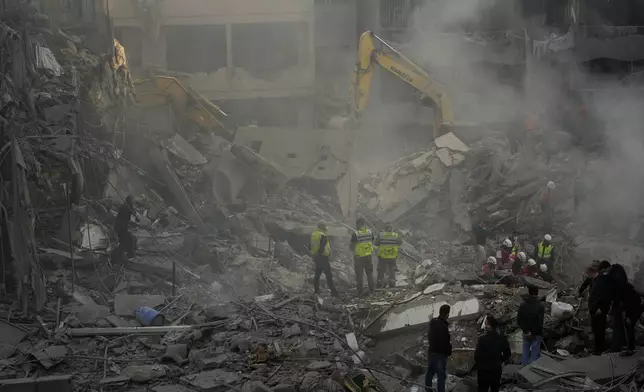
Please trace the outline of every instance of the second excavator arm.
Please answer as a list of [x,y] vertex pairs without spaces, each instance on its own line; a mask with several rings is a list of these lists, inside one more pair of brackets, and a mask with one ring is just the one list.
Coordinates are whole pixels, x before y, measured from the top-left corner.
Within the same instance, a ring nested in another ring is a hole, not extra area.
[[[437,137],[451,131],[454,123],[454,116],[452,103],[443,86],[436,81],[408,58],[372,32],[368,31],[360,36],[358,51],[358,58],[352,78],[350,102],[352,114],[355,119],[359,119],[367,104],[373,77],[374,64],[378,65],[411,86],[422,94],[423,100],[429,100],[435,108],[434,123],[434,136]],[[376,42],[383,48],[376,48]]]

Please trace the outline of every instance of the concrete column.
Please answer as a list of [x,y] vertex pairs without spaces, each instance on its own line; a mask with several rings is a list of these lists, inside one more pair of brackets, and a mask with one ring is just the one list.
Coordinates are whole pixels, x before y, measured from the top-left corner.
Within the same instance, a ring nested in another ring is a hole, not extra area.
[[232,79],[234,75],[233,51],[232,44],[232,24],[226,24],[225,28],[226,42],[227,73],[228,79]]

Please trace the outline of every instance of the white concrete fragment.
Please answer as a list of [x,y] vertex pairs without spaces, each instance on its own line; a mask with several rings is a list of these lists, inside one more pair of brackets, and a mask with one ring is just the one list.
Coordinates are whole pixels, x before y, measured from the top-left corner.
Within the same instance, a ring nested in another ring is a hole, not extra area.
[[551,317],[556,320],[563,320],[571,317],[574,313],[574,307],[568,303],[560,302],[553,302],[551,305]]
[[254,298],[254,301],[257,303],[261,303],[269,301],[274,299],[276,295],[272,294],[268,294],[266,295],[258,296]]
[[208,162],[206,158],[193,146],[189,142],[179,135],[175,134],[173,138],[168,141],[165,146],[169,151],[193,165],[202,165]]
[[467,152],[471,149],[464,143],[455,135],[451,132],[448,133],[437,138],[434,141],[437,148],[447,148],[454,151]]
[[445,148],[441,148],[436,151],[436,155],[446,167],[449,167],[453,165],[453,161],[451,156],[449,152],[450,151]]
[[453,165],[457,165],[464,161],[465,160],[465,156],[463,154],[457,153],[455,153],[451,155],[451,156],[453,163]]
[[418,168],[424,165],[429,159],[432,154],[432,152],[428,152],[411,161],[411,164],[415,167],[413,168]]
[[352,349],[357,352],[359,350],[359,346],[357,340],[357,339],[354,333],[349,333],[345,335],[346,340],[349,346]]
[[430,294],[443,290],[446,285],[446,283],[436,283],[427,287],[423,292],[426,295]]

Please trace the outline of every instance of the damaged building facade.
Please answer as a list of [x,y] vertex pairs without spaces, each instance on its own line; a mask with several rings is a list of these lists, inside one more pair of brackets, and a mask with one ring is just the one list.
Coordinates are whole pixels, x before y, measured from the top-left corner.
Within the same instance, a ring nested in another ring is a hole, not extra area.
[[312,128],[314,113],[315,60],[313,47],[314,31],[313,0],[285,0],[273,3],[256,0],[229,0],[216,2],[201,0],[153,2],[118,0],[111,3],[116,36],[131,53],[130,63],[135,76],[141,76],[143,70],[153,67],[186,75],[189,83],[208,98],[222,103],[224,110],[233,114],[238,125]]

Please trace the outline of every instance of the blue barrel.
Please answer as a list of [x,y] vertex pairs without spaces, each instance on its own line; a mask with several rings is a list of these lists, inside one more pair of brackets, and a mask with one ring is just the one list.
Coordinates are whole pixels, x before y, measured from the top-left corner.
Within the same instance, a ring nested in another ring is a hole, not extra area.
[[149,326],[163,326],[165,323],[165,319],[164,315],[160,313],[152,307],[146,306],[141,306],[136,309],[136,318],[141,325],[146,327]]

